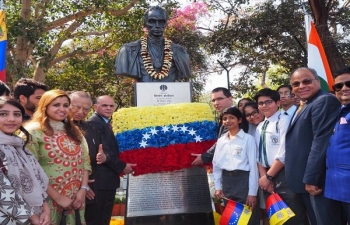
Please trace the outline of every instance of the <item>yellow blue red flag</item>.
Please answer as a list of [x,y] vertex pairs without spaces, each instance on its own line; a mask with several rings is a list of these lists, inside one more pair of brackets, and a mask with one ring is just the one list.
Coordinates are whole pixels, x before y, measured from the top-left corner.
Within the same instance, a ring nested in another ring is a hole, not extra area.
[[7,36],[7,30],[5,20],[5,12],[2,8],[0,11],[0,80],[4,82],[6,81],[6,70],[5,72],[6,66],[6,54]]
[[266,200],[266,205],[267,215],[269,220],[269,224],[272,225],[281,225],[283,224],[292,217],[295,216],[294,212],[290,209],[282,199],[277,193],[272,193]]
[[220,225],[244,225],[248,224],[249,221],[252,213],[251,209],[246,205],[230,200],[228,200],[228,202],[222,215],[220,221]]
[[214,144],[216,140],[216,131],[217,125],[214,117],[208,104],[202,103],[181,103],[161,106],[133,107],[120,109],[113,115],[113,127],[116,132],[116,137],[120,153],[119,158],[126,162],[132,162],[136,164],[134,175],[140,175],[144,174],[178,170],[192,167],[191,163],[195,159],[190,153],[202,154]]

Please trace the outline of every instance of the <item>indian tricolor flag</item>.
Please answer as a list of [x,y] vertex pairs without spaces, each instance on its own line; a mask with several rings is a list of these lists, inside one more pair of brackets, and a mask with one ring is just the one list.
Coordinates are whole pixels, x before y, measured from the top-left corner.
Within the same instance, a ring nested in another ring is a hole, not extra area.
[[216,141],[216,130],[217,124],[208,104],[200,103],[182,103],[162,106],[155,106],[124,108],[117,111],[113,117],[113,128],[116,133],[116,137],[118,144],[120,153],[119,158],[125,162],[137,164],[134,175],[178,170],[191,167],[191,163],[195,158],[190,153],[202,153],[208,150]]
[[[6,66],[6,54],[7,36],[7,32],[5,20],[5,12],[2,8],[0,11],[0,80],[4,82],[6,81],[6,70],[5,72]],[[1,5],[3,8],[3,3],[1,0]]]
[[316,70],[321,82],[321,89],[328,92],[330,90],[332,90],[333,78],[331,72],[325,52],[321,41],[317,31],[314,24],[310,19],[309,15],[305,15],[305,23],[307,39],[308,47],[308,67]]

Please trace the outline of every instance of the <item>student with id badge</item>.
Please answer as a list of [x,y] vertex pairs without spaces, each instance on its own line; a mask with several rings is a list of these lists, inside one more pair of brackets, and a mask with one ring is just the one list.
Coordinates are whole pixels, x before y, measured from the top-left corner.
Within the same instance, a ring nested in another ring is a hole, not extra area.
[[294,194],[287,186],[286,178],[284,169],[285,151],[285,137],[290,121],[290,117],[287,115],[281,115],[279,110],[280,104],[280,96],[278,92],[267,88],[261,90],[255,95],[255,99],[258,104],[259,111],[260,111],[264,114],[265,118],[258,126],[256,131],[255,138],[258,147],[257,160],[258,158],[259,182],[259,186],[264,192],[266,198],[273,192],[278,193],[295,214],[296,215],[285,223],[286,224],[295,225],[304,224],[305,210],[300,197]]

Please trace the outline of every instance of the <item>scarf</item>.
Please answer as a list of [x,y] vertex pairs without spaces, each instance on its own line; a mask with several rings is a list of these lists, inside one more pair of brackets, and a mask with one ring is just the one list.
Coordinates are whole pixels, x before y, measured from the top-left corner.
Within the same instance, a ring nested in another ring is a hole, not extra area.
[[10,181],[12,186],[18,194],[22,196],[29,206],[33,207],[38,206],[42,206],[44,201],[47,197],[46,191],[48,186],[49,180],[47,176],[34,156],[27,150],[23,148],[24,142],[20,137],[13,135],[7,135],[0,131],[0,158],[2,158],[4,164],[8,171],[7,176]]

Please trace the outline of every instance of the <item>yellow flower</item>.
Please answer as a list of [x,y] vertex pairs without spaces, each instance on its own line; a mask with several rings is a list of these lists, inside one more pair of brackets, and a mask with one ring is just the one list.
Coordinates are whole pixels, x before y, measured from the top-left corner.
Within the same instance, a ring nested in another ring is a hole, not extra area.
[[208,104],[202,103],[181,103],[179,104],[174,104],[159,106],[135,107],[121,109],[114,113],[113,118],[113,130],[117,133],[119,133],[127,130],[140,129],[147,127],[173,125],[193,122],[210,121],[215,121],[214,117],[212,113]]

